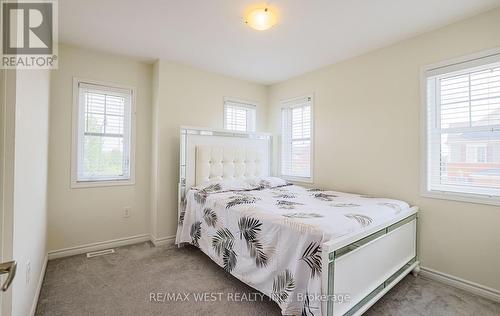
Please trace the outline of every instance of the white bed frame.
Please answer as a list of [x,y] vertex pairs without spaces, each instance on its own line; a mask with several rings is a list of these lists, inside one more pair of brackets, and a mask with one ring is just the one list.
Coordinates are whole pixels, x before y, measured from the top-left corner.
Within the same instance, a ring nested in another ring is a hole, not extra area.
[[[322,247],[322,294],[329,298],[322,303],[322,315],[333,316],[342,315],[349,316],[362,314],[411,271],[416,276],[420,270],[417,254],[417,207],[412,207],[410,212],[400,216],[383,225],[376,226],[360,234],[350,235],[324,243]],[[219,178],[243,178],[257,175],[266,176],[271,175],[272,157],[272,135],[264,133],[247,133],[191,127],[181,127],[180,138],[179,217],[187,189],[204,181]],[[228,159],[224,152],[230,152],[231,157],[235,156],[234,152],[239,152],[238,158],[231,158],[231,167],[224,165]],[[217,152],[217,162],[201,151]],[[252,165],[250,174],[241,171],[247,163]],[[239,167],[234,167],[236,160]],[[251,159],[244,158],[250,156],[251,152]],[[196,158],[198,150],[198,156],[203,158]]]

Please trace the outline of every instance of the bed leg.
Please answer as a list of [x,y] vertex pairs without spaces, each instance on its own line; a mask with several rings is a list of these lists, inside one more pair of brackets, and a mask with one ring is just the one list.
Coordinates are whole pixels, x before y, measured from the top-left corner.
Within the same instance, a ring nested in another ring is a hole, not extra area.
[[411,271],[413,272],[411,272],[414,277],[418,277],[419,274],[421,270],[419,262],[417,262],[417,264],[413,270]]

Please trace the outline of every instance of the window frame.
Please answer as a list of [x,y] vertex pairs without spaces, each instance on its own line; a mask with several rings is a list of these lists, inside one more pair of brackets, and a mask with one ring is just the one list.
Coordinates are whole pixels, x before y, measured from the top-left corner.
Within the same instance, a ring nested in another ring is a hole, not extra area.
[[[476,68],[482,65],[489,64],[488,60],[500,57],[500,47],[450,59],[421,67],[420,74],[420,101],[421,105],[420,112],[420,127],[421,131],[420,136],[420,194],[422,197],[463,202],[492,205],[500,206],[500,196],[493,196],[485,194],[469,193],[441,190],[430,190],[430,173],[429,171],[431,162],[429,158],[428,119],[428,82],[429,72],[438,70],[442,68],[448,68],[451,70],[446,73],[455,73],[462,72]],[[470,65],[465,68],[462,66],[465,64]],[[432,115],[437,115],[435,110]]]
[[[257,112],[258,104],[257,102],[249,101],[244,100],[230,97],[224,97],[223,100],[223,129],[228,131],[235,132],[249,133],[256,132],[257,122]],[[241,107],[255,111],[254,112],[253,125],[253,129],[248,129],[249,125],[249,119],[247,116],[247,130],[245,131],[241,131],[229,129],[227,127],[226,117],[227,109],[227,102],[238,103],[239,103]]]
[[[71,171],[70,188],[74,189],[79,188],[106,187],[109,186],[126,186],[135,185],[135,156],[136,134],[136,88],[120,84],[73,77],[73,95],[72,118],[72,132],[71,155]],[[129,148],[130,152],[129,159],[129,163],[130,173],[128,178],[118,179],[106,179],[78,180],[78,152],[80,133],[79,127],[80,125],[80,100],[79,83],[94,85],[98,85],[110,89],[131,90],[130,119],[130,137]]]
[[[314,183],[314,140],[314,94],[309,94],[282,100],[279,101],[280,107],[280,131],[279,156],[278,173],[280,177],[286,180],[296,183],[301,183],[310,184]],[[282,114],[284,109],[292,109],[300,106],[296,105],[295,106],[291,103],[308,98],[310,98],[311,115],[310,138],[310,177],[302,177],[286,175],[282,174],[283,150],[283,122],[283,118]]]

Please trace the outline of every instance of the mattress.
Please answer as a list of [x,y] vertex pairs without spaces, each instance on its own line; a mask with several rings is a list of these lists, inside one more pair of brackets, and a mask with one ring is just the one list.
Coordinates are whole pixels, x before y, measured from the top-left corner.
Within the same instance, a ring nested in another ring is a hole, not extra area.
[[279,305],[284,315],[321,315],[321,301],[308,298],[321,296],[321,245],[325,242],[359,233],[411,212],[409,205],[402,201],[326,190],[306,188],[295,185],[288,185],[274,181],[260,180],[257,186],[238,186],[215,183],[189,190],[185,198],[176,238],[176,243],[190,243],[199,248],[215,262],[243,282],[265,294]]

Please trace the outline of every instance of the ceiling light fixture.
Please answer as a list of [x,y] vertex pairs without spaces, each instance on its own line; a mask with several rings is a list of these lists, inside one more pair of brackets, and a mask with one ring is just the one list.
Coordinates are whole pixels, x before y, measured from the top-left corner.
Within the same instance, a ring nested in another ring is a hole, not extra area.
[[245,18],[245,23],[254,29],[260,31],[269,29],[277,23],[277,17],[276,13],[269,8],[257,8],[249,11]]

